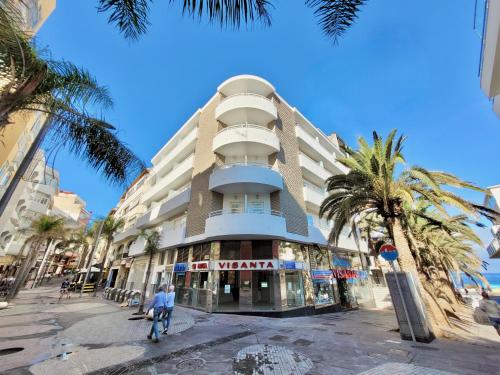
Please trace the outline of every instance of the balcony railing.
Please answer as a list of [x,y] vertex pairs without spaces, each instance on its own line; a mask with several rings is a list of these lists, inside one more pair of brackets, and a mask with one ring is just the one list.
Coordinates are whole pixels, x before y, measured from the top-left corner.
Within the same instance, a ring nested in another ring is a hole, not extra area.
[[239,209],[219,210],[213,211],[209,213],[209,217],[212,217],[224,215],[247,214],[255,214],[270,215],[274,216],[283,217],[283,216],[282,212],[277,210],[257,209],[248,209],[248,207],[245,211],[245,209]]
[[242,162],[236,162],[234,163],[227,163],[216,168],[214,169],[228,169],[234,167],[238,167],[245,166],[243,167],[250,166],[254,166],[269,169],[273,169],[273,166],[268,164],[262,163]]
[[245,124],[240,124],[228,126],[218,131],[216,135],[218,135],[227,131],[231,130],[235,130],[239,128],[244,129],[253,128],[261,130],[267,131],[270,133],[274,134],[274,131],[262,125],[258,125],[254,124],[244,123]]
[[262,98],[274,103],[273,99],[270,99],[262,95],[254,93],[239,93],[231,95],[230,95],[223,98],[220,102],[221,103],[225,102],[225,101],[234,97],[241,96],[252,96]]

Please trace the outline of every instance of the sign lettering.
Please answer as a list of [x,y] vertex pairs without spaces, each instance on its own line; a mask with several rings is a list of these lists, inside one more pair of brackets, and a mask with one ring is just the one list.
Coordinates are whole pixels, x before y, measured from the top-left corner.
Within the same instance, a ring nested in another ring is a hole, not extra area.
[[274,260],[239,260],[235,261],[221,260],[216,262],[214,266],[214,270],[273,270],[278,269],[278,261],[273,259]]

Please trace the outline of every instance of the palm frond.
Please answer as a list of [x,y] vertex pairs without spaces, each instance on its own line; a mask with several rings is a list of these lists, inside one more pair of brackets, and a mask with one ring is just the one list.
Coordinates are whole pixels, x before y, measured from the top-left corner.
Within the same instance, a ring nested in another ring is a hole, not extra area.
[[314,9],[314,13],[319,19],[319,24],[326,36],[332,38],[335,43],[354,23],[360,11],[360,8],[365,4],[366,0],[306,0],[306,5]]
[[101,12],[110,12],[108,19],[108,23],[113,24],[122,32],[125,37],[134,40],[145,34],[150,23],[149,18],[150,4],[151,0],[99,0],[98,11]]

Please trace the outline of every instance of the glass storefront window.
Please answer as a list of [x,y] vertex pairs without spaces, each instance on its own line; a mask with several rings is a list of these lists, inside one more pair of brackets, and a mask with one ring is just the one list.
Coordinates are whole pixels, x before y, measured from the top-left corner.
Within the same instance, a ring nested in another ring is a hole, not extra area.
[[189,254],[189,247],[185,247],[181,248],[178,248],[177,257],[176,263],[186,263],[188,262]]
[[218,310],[239,310],[239,299],[240,277],[240,271],[219,271],[219,277],[218,300]]
[[220,246],[220,259],[225,260],[236,260],[240,259],[240,241],[221,241]]
[[304,306],[304,293],[302,276],[301,272],[285,272],[285,283],[287,298],[287,306],[292,307]]
[[192,262],[210,260],[210,257],[211,243],[204,243],[202,244],[194,245],[193,250],[192,258]]
[[334,303],[334,297],[332,287],[331,280],[313,280],[314,295],[314,299],[315,305],[330,304]]
[[329,260],[328,251],[326,248],[321,248],[317,246],[311,246],[309,251],[311,268],[314,269],[322,269],[326,270],[330,269],[330,264]]
[[274,308],[274,276],[273,271],[252,271],[252,307],[255,309],[266,309],[266,310]]
[[272,247],[272,240],[261,240],[259,241],[252,241],[252,259],[271,259],[273,258]]
[[305,259],[304,252],[306,246],[295,243],[285,242],[284,241],[280,243],[280,260],[292,261],[303,262]]

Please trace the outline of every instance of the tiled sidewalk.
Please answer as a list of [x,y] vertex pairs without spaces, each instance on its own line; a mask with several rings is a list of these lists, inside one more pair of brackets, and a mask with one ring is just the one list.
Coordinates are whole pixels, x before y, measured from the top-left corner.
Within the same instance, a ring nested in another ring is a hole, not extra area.
[[204,313],[180,307],[175,307],[173,322],[169,333],[157,345],[145,338],[151,322],[144,320],[129,320],[135,310],[121,308],[115,303],[99,298],[85,297],[57,302],[57,289],[40,288],[23,292],[12,308],[0,311],[0,350],[18,347],[24,349],[20,352],[0,356],[0,374],[136,374],[234,374],[238,375],[269,374],[289,375],[348,374],[424,374],[435,375],[462,374],[500,374],[500,341],[485,327],[483,331],[491,335],[476,335],[473,344],[462,341],[437,340],[427,345],[400,341],[393,312],[385,310],[362,310],[343,313],[284,319]]

